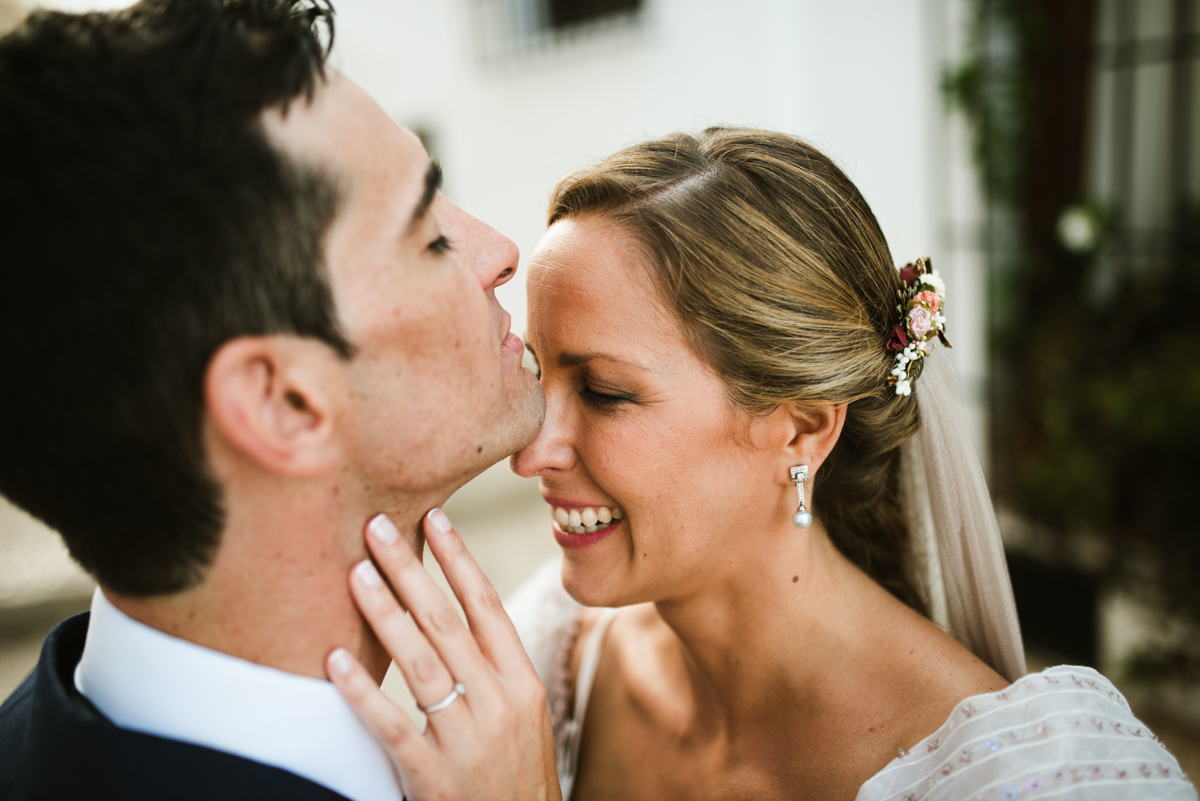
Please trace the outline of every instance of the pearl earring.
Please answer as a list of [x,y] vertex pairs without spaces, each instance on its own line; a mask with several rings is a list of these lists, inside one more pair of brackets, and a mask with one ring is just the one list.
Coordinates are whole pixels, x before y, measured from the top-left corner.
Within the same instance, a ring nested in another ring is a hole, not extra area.
[[807,465],[790,467],[790,478],[795,484],[797,489],[799,506],[792,516],[792,521],[794,526],[801,529],[809,527],[813,521],[813,516],[805,507],[804,485],[809,479],[809,469]]

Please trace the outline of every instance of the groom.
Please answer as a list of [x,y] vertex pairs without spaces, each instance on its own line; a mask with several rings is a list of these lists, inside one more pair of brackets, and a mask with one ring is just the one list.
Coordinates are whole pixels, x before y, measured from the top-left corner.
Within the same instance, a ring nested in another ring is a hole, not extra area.
[[[533,438],[545,405],[494,291],[517,271],[516,246],[439,194],[439,172],[414,136],[396,126],[359,87],[325,67],[321,31],[332,33],[331,12],[304,0],[145,0],[126,12],[76,16],[40,11],[0,42],[0,150],[10,154],[0,185],[0,344],[5,375],[0,397],[0,493],[61,532],[72,555],[100,584],[90,613],[66,620],[47,639],[35,672],[0,708],[0,799],[397,799],[396,770],[411,797],[536,798],[557,795],[544,700],[528,662],[500,684],[527,690],[488,698],[488,686],[470,688],[472,706],[460,732],[440,726],[415,764],[397,763],[326,680],[325,659],[342,646],[379,682],[390,657],[358,612],[348,591],[347,572],[367,555],[362,528],[380,510],[405,534],[392,548],[421,552],[421,517],[473,476]],[[449,688],[420,687],[424,668],[397,655],[421,704],[432,706]],[[422,626],[434,617],[418,603],[408,609]]]

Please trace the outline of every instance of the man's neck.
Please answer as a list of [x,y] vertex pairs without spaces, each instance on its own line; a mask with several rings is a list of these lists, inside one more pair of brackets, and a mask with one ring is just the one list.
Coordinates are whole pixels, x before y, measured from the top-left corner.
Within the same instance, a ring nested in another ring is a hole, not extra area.
[[[243,659],[296,674],[325,678],[324,659],[335,647],[344,647],[357,656],[372,675],[381,682],[390,659],[354,605],[347,586],[350,568],[368,555],[362,533],[366,523],[378,510],[369,510],[334,487],[304,486],[284,489],[277,485],[269,491],[243,495],[256,501],[252,506],[228,497],[229,518],[217,556],[200,586],[175,594],[144,599],[104,591],[112,604],[132,618],[171,635]],[[417,538],[423,513],[441,498],[413,498],[401,508],[385,510],[412,544],[423,548],[423,540]]]

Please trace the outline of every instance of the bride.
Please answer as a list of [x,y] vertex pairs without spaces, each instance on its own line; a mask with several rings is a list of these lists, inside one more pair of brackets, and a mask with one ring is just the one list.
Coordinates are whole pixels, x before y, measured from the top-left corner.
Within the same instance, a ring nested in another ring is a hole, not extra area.
[[[942,363],[948,312],[945,286],[924,260],[897,271],[875,218],[857,189],[827,157],[795,138],[757,130],[714,129],[637,145],[565,178],[552,196],[549,231],[530,262],[528,337],[548,403],[545,425],[536,440],[511,458],[514,471],[539,480],[564,558],[539,570],[506,606],[545,690],[564,799],[857,799],[861,801],[1007,801],[1036,797],[1197,799],[1177,763],[1134,716],[1113,685],[1091,668],[1062,666],[1027,676],[1014,604],[990,499]],[[514,754],[519,733],[546,733],[540,687],[526,728],[490,723],[489,676],[522,676],[511,657],[481,671],[444,630],[458,619],[422,608],[431,587],[412,554],[387,556],[376,542],[371,547],[416,625],[384,588],[354,590],[359,606],[386,644],[411,639],[417,659],[388,644],[409,681],[461,683],[432,707],[427,742],[539,768],[535,754]],[[432,512],[424,528],[485,654],[503,654],[508,620],[488,624],[489,589],[444,517]],[[334,667],[330,676],[407,767],[414,763],[412,728],[362,674],[353,681]],[[485,731],[499,746],[481,753],[475,741]]]
[[564,799],[1015,799],[1076,789],[1088,797],[1196,797],[1173,760],[1134,717],[1112,684],[1089,668],[1060,667],[1027,677],[1013,599],[986,485],[934,352],[945,325],[945,287],[923,261],[897,272],[875,218],[857,189],[829,159],[801,141],[764,131],[710,129],[696,138],[679,135],[635,146],[564,178],[552,196],[549,230],[530,262],[528,339],[547,399],[547,422],[537,439],[511,459],[517,474],[538,477],[564,559],[539,571],[507,605],[548,693]]

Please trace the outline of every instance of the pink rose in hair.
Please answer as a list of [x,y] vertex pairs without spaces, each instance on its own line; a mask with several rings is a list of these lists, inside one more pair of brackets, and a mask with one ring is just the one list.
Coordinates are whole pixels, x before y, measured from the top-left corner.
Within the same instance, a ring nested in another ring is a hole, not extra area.
[[928,290],[923,290],[915,295],[914,300],[928,307],[933,314],[937,314],[939,310],[941,302],[936,293]]
[[914,305],[908,313],[908,328],[914,338],[918,340],[923,339],[929,332],[933,325],[932,312],[925,305]]

